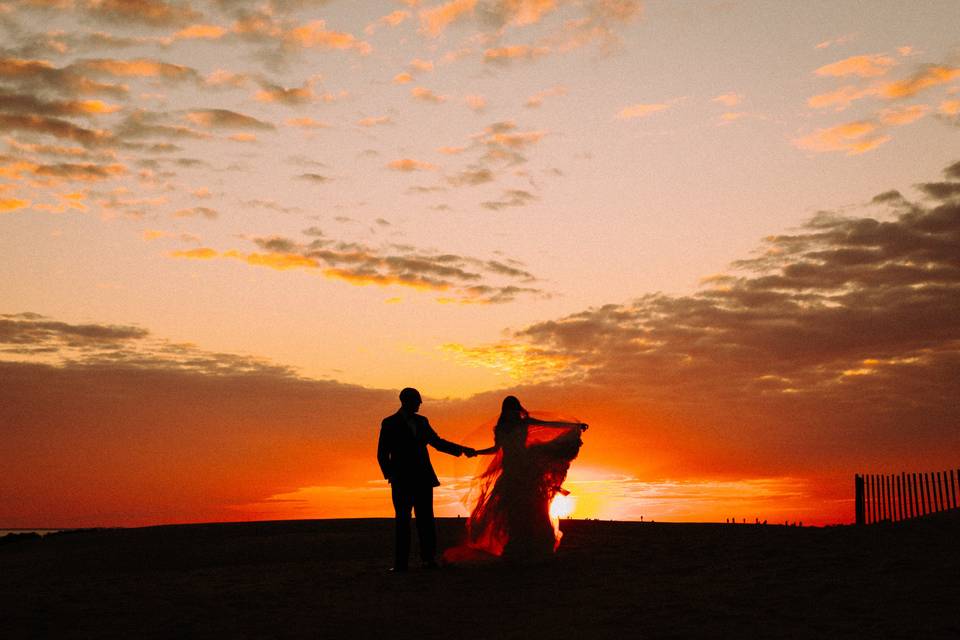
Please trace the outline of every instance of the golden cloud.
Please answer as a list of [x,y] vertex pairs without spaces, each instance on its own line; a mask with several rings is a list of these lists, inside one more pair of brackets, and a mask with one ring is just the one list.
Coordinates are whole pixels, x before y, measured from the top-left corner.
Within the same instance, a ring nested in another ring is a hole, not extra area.
[[299,118],[288,118],[285,122],[286,125],[304,129],[313,129],[328,128],[331,126],[324,122],[316,120],[310,117],[301,117]]
[[7,213],[30,206],[30,201],[14,198],[0,198],[0,213]]
[[355,50],[362,55],[370,54],[372,48],[369,44],[348,33],[327,30],[325,20],[314,20],[299,27],[294,28],[285,34],[284,38],[286,42],[305,48],[316,48],[330,50]]
[[372,116],[363,118],[356,123],[360,126],[366,128],[383,125],[393,124],[392,118],[388,116],[382,116],[374,117]]
[[910,97],[928,88],[950,82],[960,77],[960,67],[949,67],[941,65],[930,65],[907,79],[890,83],[881,88],[880,92],[883,97],[891,99]]
[[418,100],[435,104],[439,104],[446,101],[446,97],[439,95],[428,89],[423,87],[414,87],[410,93],[413,98]]
[[720,103],[728,107],[733,107],[739,104],[742,99],[739,94],[731,92],[714,97],[711,101]]
[[624,108],[620,110],[616,116],[620,119],[629,119],[642,118],[650,115],[654,113],[668,109],[671,105],[668,103],[659,103],[645,104],[639,103]]
[[473,12],[478,0],[451,0],[447,2],[428,9],[423,9],[419,12],[420,28],[421,32],[431,37],[437,37],[452,23],[464,16]]
[[891,108],[882,110],[879,114],[879,120],[884,124],[894,126],[899,126],[909,124],[921,118],[928,113],[930,109],[927,105],[918,104],[908,106]]
[[815,75],[839,77],[850,75],[855,75],[861,77],[874,77],[886,74],[896,63],[895,59],[882,55],[860,55],[850,57],[821,67],[815,70]]
[[550,48],[542,46],[516,45],[489,48],[484,51],[484,61],[490,63],[506,63],[518,59],[531,59],[549,53]]
[[486,109],[487,105],[487,101],[484,96],[472,94],[465,96],[464,101],[470,109],[476,112],[480,112]]
[[427,162],[424,162],[409,158],[405,158],[401,159],[395,160],[387,164],[387,167],[395,171],[408,172],[427,170],[433,170],[437,167]]
[[221,38],[227,33],[226,29],[217,25],[203,24],[196,24],[187,27],[175,33],[173,37],[180,40],[195,39],[200,39],[215,40]]
[[844,151],[849,155],[856,155],[872,150],[889,141],[890,137],[876,132],[877,127],[874,123],[866,121],[855,121],[815,131],[807,136],[793,140],[793,144],[798,148],[811,151],[822,152]]

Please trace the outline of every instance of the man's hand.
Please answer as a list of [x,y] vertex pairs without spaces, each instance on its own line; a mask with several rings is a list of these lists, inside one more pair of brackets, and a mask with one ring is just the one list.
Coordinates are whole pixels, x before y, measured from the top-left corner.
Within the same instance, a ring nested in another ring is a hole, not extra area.
[[475,449],[468,447],[463,447],[463,453],[469,458],[475,457],[477,455],[477,451]]

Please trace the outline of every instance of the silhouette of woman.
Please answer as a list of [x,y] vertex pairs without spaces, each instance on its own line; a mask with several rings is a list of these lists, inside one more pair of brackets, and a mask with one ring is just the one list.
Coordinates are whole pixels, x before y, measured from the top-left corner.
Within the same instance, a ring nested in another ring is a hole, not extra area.
[[508,396],[503,400],[501,412],[494,429],[494,446],[476,451],[479,455],[490,454],[494,456],[487,468],[475,481],[475,501],[468,522],[468,549],[460,548],[451,550],[444,558],[454,562],[468,559],[470,550],[517,561],[542,559],[553,554],[560,540],[560,533],[549,515],[549,504],[557,493],[568,493],[561,488],[570,464],[577,455],[582,444],[581,434],[587,427],[585,423],[541,420],[530,416],[515,396]]

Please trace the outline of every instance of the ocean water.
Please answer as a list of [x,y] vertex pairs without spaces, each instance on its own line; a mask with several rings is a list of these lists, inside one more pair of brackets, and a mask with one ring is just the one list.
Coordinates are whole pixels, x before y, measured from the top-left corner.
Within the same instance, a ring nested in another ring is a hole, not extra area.
[[0,529],[0,538],[8,534],[13,534],[36,533],[41,535],[45,535],[63,530],[61,529]]

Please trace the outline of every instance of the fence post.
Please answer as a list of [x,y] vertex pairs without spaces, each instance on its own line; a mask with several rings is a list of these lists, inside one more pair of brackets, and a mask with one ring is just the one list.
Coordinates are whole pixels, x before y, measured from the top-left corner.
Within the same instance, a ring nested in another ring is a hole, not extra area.
[[895,479],[896,481],[896,501],[897,503],[895,513],[895,519],[899,520],[903,520],[903,507],[901,485],[901,479],[898,475]]
[[940,511],[943,511],[947,509],[945,501],[944,490],[943,473],[938,471],[937,474],[937,485],[938,495],[940,506]]
[[954,470],[951,469],[949,473],[950,473],[950,482],[951,504],[952,508],[956,509],[958,505],[957,504],[957,500],[955,484],[955,477]]
[[913,510],[912,493],[912,487],[910,481],[910,473],[905,473],[904,478],[905,494],[908,517],[911,518],[916,517]]
[[918,473],[913,473],[914,487],[915,499],[917,506],[917,515],[920,516],[924,515],[923,511],[922,492],[922,487],[921,483],[922,481]]
[[931,498],[930,480],[929,473],[924,472],[924,476],[925,492],[927,504],[928,506],[927,513],[934,513],[933,504]]
[[863,477],[858,474],[855,474],[855,523],[858,525],[865,525],[865,506],[864,483]]
[[894,519],[894,488],[893,477],[886,474],[885,479],[887,490],[887,519],[892,522]]

